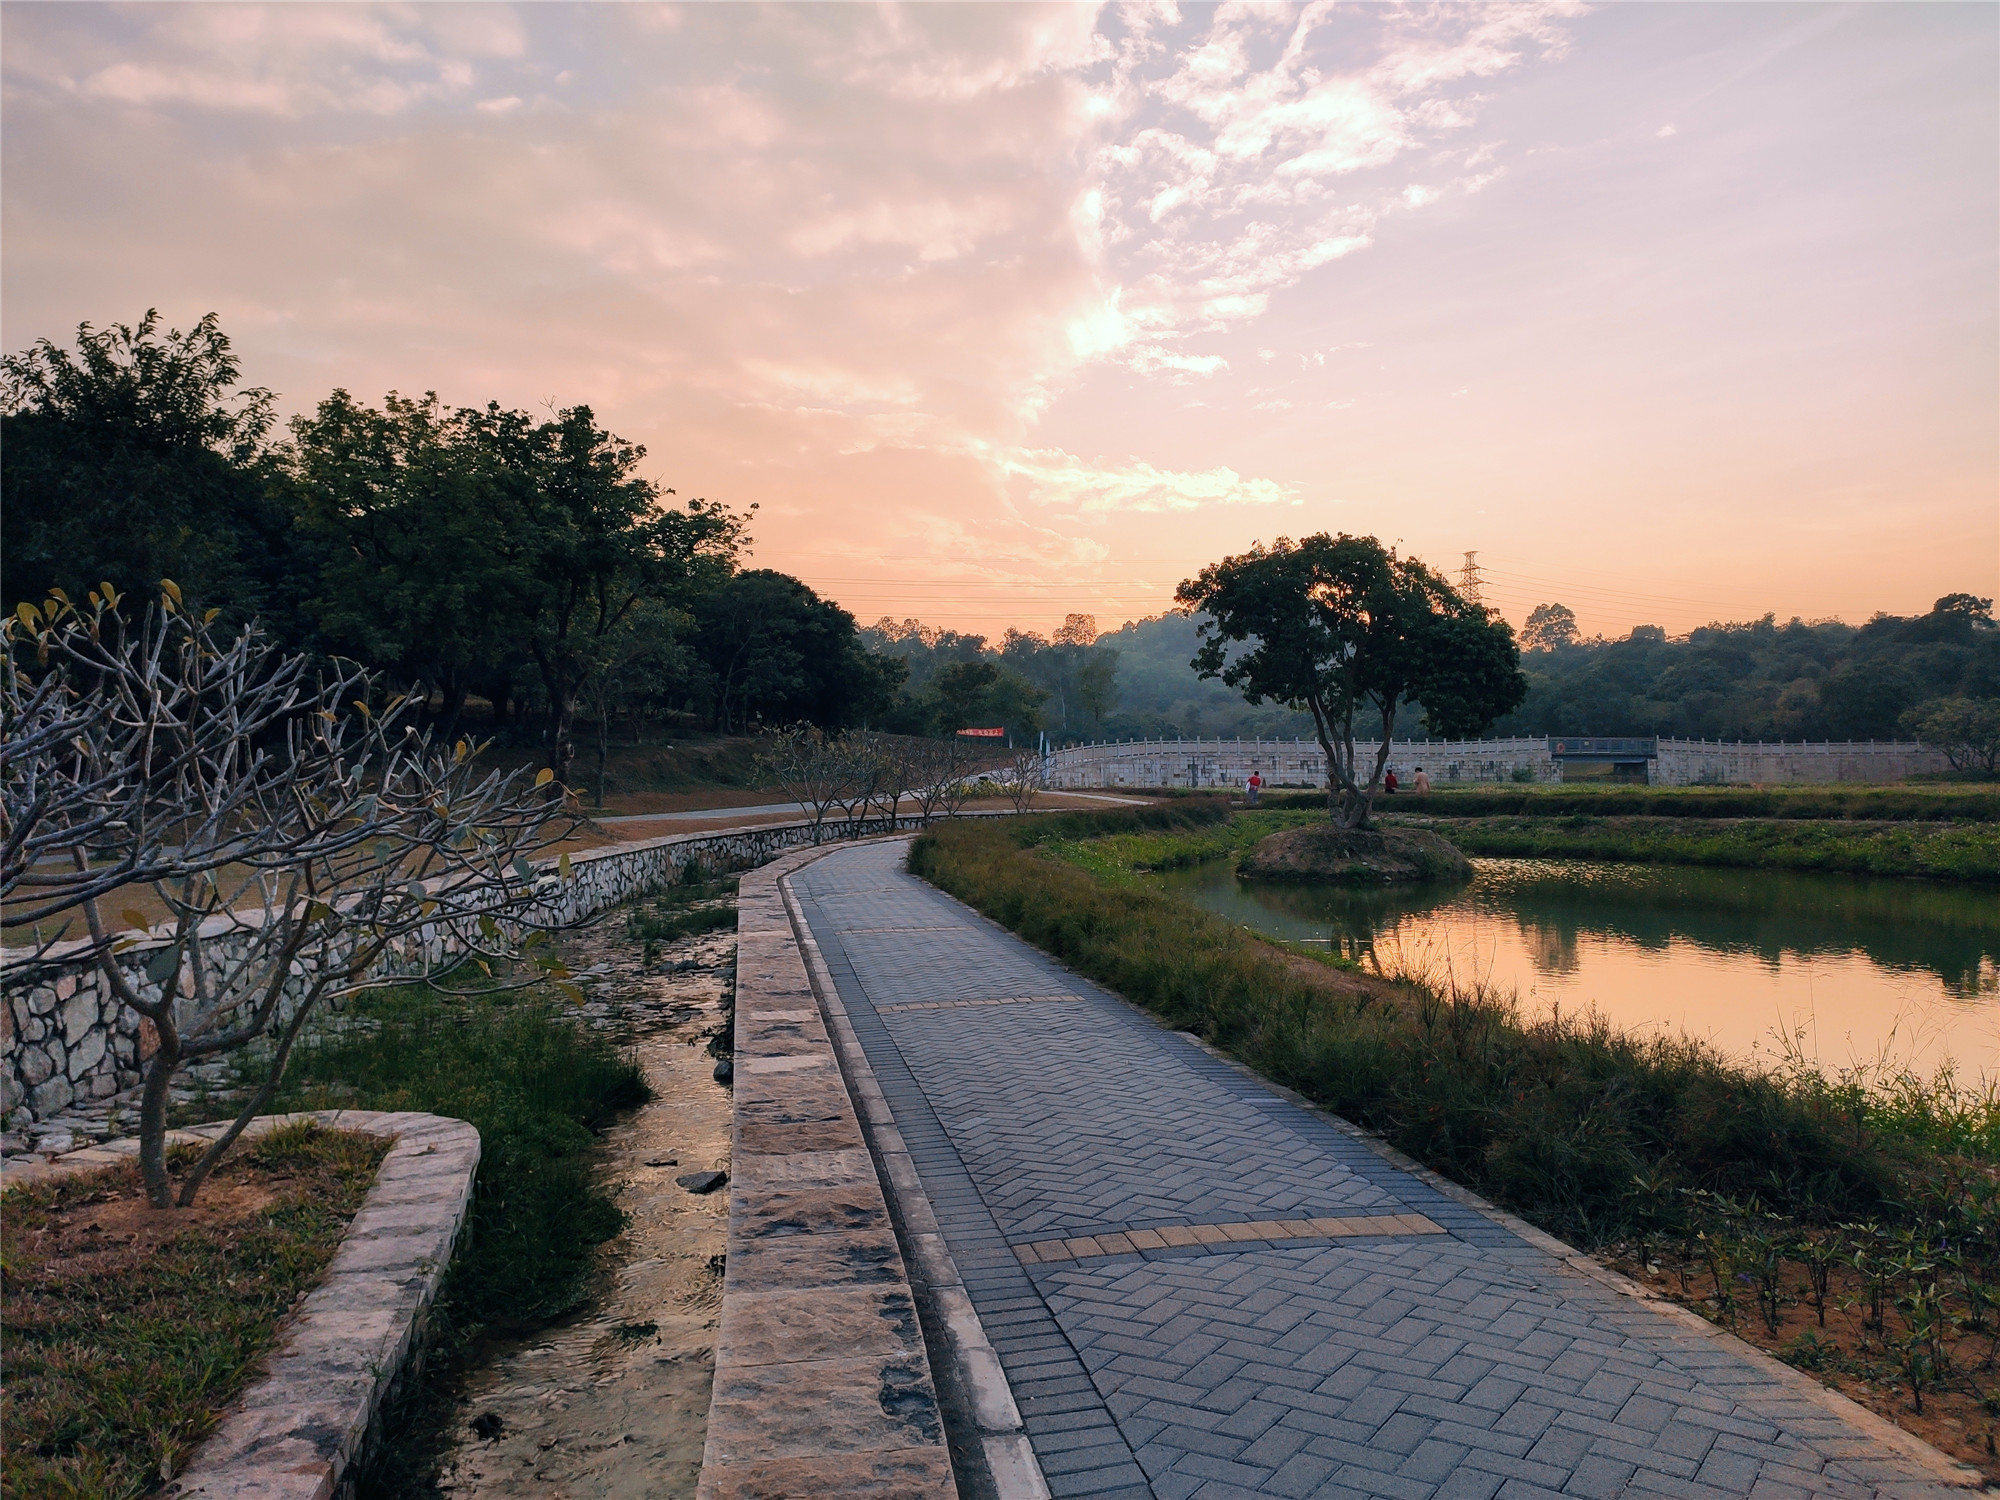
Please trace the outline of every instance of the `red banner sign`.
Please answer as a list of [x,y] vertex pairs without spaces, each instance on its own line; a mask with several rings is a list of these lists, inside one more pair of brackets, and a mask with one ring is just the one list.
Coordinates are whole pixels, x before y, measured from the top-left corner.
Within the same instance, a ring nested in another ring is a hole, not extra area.
[[1005,738],[1006,731],[1004,727],[990,728],[962,728],[955,733],[961,736],[996,738]]

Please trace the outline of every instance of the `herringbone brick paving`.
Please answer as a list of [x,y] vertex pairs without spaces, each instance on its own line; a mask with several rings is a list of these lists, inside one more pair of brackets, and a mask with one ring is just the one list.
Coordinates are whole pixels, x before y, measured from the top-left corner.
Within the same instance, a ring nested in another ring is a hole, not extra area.
[[[905,872],[900,842],[844,850],[809,865],[791,880],[1017,1400],[1053,1494],[1219,1500],[1242,1496],[1392,1497],[1396,1500],[1531,1500],[1535,1496],[1793,1499],[1959,1494],[1901,1450],[1836,1414],[1737,1349],[1580,1273],[1495,1220],[1435,1190],[1337,1129],[1160,1027]],[[1024,1267],[1016,1248],[1052,1239],[1183,1225],[1421,1213],[1445,1234],[1184,1247]],[[1075,1005],[944,1005],[1063,993],[1082,995]]]

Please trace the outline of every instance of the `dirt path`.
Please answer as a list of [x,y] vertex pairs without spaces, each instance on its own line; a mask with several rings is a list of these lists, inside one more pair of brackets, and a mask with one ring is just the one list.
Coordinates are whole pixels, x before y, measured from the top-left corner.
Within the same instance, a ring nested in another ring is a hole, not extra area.
[[605,1135],[606,1172],[630,1223],[607,1248],[601,1287],[584,1314],[525,1339],[495,1345],[485,1365],[467,1381],[452,1455],[439,1483],[453,1497],[536,1497],[540,1500],[616,1500],[693,1495],[701,1464],[719,1308],[728,1193],[692,1194],[676,1184],[676,1175],[729,1166],[730,1094],[712,1080],[714,1061],[704,1046],[722,1020],[734,966],[735,934],[726,931],[674,944],[647,966],[615,916],[574,944],[573,965],[605,964],[613,971],[586,1010],[588,1021],[628,1041],[656,1098]]

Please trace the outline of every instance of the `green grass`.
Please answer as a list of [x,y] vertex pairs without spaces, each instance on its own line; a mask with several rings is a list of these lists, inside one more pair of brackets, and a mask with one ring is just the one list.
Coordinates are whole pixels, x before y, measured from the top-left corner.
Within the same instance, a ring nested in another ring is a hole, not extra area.
[[1337,1113],[1373,1129],[1410,1154],[1570,1240],[1590,1246],[1656,1230],[1681,1216],[1691,1193],[1751,1197],[1780,1214],[1894,1221],[1928,1199],[1951,1152],[1993,1160],[1997,1140],[1992,1096],[1963,1094],[1950,1081],[1826,1079],[1804,1070],[1773,1076],[1736,1067],[1699,1041],[1623,1034],[1589,1017],[1525,1023],[1506,999],[1406,976],[1398,999],[1374,999],[1322,982],[1243,929],[1136,883],[1105,879],[1039,849],[1086,836],[1165,831],[1144,814],[1122,829],[1100,814],[1085,831],[1058,817],[946,826],[917,841],[911,868],[1059,959]]
[[277,1131],[228,1158],[207,1186],[203,1202],[213,1204],[240,1178],[274,1187],[278,1196],[264,1209],[175,1230],[172,1211],[138,1210],[158,1216],[159,1240],[145,1247],[120,1246],[116,1236],[79,1255],[52,1251],[92,1240],[88,1227],[118,1196],[140,1196],[135,1167],[9,1190],[0,1235],[4,1255],[6,1336],[4,1493],[22,1497],[126,1497],[148,1493],[174,1472],[244,1386],[295,1301],[316,1285],[375,1178],[388,1141],[304,1126]]
[[603,1038],[581,1027],[543,998],[502,993],[460,1001],[413,989],[386,992],[350,1011],[350,1025],[322,1037],[295,1056],[278,1109],[337,1107],[426,1111],[467,1120],[480,1131],[482,1154],[470,1219],[433,1317],[431,1365],[394,1413],[390,1439],[376,1445],[359,1481],[362,1496],[431,1494],[450,1413],[449,1384],[482,1333],[532,1328],[581,1304],[598,1246],[620,1232],[623,1215],[595,1179],[595,1133],[650,1096],[640,1070]]
[[[2000,791],[1989,786],[1840,786],[1684,788],[1610,785],[1597,787],[1573,785],[1447,787],[1420,801],[1404,795],[1377,798],[1376,812],[1420,812],[1437,817],[1550,816],[1577,814],[1606,817],[1729,818],[2000,823]],[[1265,796],[1266,806],[1325,809],[1324,793],[1284,793]]]
[[1077,837],[1052,836],[1038,841],[1053,854],[1105,878],[1127,879],[1144,872],[1188,867],[1233,854],[1240,854],[1271,833],[1312,822],[1317,816],[1309,811],[1256,811],[1239,813],[1220,822],[1206,821],[1191,826]]
[[736,927],[736,914],[733,905],[674,909],[664,912],[635,907],[627,914],[626,936],[643,943],[673,942],[689,936]]
[[1624,817],[1608,818],[1576,814],[1553,817],[1518,816],[1439,820],[1432,826],[1470,855],[1634,861],[1646,863],[1811,871],[1983,882],[2000,881],[2000,830],[1984,824],[1820,822],[1743,819],[1716,820]]

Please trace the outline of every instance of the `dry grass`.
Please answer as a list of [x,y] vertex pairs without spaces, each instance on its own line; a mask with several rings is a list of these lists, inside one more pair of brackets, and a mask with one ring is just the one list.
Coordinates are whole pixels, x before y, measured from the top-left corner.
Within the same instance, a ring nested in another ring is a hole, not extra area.
[[8,1347],[6,1384],[0,1398],[7,1440],[1,1475],[9,1497],[121,1497],[145,1494],[175,1472],[249,1378],[292,1306],[316,1284],[372,1183],[389,1141],[305,1125],[277,1132],[225,1159],[193,1210],[159,1211],[146,1205],[136,1165],[9,1190],[0,1241]]

